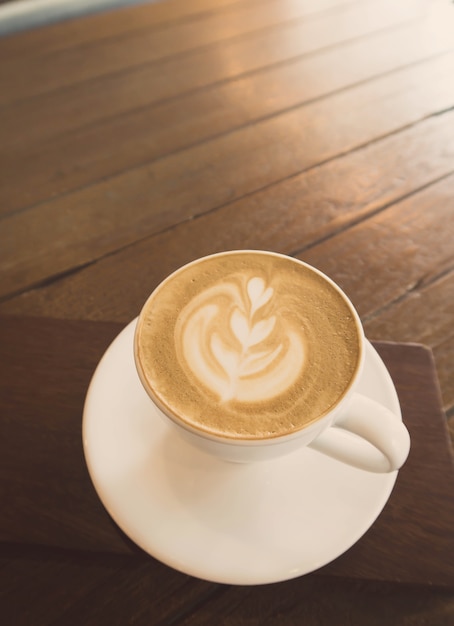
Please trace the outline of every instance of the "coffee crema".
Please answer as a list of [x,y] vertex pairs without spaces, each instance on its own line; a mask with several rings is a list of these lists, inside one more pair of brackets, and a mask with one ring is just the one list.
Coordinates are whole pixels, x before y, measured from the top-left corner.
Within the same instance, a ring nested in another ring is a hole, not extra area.
[[136,330],[135,355],[139,374],[149,395],[166,414],[195,430],[230,439],[259,439],[279,437],[301,429],[324,415],[336,405],[351,385],[359,366],[361,353],[361,332],[351,306],[336,287],[312,268],[290,257],[259,251],[236,251],[203,258],[176,271],[158,286],[143,307]]

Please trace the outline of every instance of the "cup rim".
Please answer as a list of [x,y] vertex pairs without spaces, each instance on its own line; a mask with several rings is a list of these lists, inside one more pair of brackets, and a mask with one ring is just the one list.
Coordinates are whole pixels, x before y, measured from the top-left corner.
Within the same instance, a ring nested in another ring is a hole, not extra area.
[[[365,335],[359,315],[350,299],[340,287],[332,279],[319,269],[300,259],[281,253],[258,249],[235,249],[215,253],[198,258],[179,267],[164,278],[153,290],[145,301],[138,316],[134,333],[133,351],[136,368],[143,387],[152,401],[161,412],[176,425],[191,433],[212,441],[237,446],[259,446],[275,444],[302,436],[331,416],[337,415],[348,400],[353,391],[363,369],[365,357]],[[348,384],[335,403],[323,413],[310,422],[291,432],[263,437],[240,437],[218,434],[194,426],[172,411],[155,393],[145,375],[139,354],[139,335],[143,312],[145,311],[151,299],[155,298],[158,292],[177,275],[183,272],[192,266],[213,258],[238,254],[249,254],[266,255],[286,259],[301,265],[318,275],[325,281],[340,295],[351,311],[358,333],[359,354],[355,369]]]

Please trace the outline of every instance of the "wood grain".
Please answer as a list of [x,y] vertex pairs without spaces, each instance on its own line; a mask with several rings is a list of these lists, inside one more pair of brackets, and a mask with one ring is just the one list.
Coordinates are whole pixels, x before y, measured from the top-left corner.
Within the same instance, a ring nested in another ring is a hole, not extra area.
[[[90,342],[84,342],[79,327],[69,326],[63,334],[55,324],[33,322],[27,326],[2,321],[0,329],[2,362],[0,389],[2,404],[0,428],[2,441],[8,441],[7,454],[1,455],[2,500],[10,505],[3,508],[0,524],[1,541],[60,545],[75,548],[99,550],[115,545],[117,551],[131,553],[130,546],[114,526],[102,524],[106,513],[97,499],[83,460],[81,426],[84,392],[92,375],[86,363],[95,363],[117,331],[118,327],[106,324],[103,334],[94,334]],[[25,358],[16,347],[26,344]],[[70,345],[70,353],[66,362],[64,356]],[[24,394],[24,384],[29,386]]]
[[[79,46],[48,55],[38,54],[32,58],[6,58],[0,69],[0,82],[4,87],[0,95],[0,105],[61,88],[67,85],[95,79],[113,72],[117,73],[194,50],[269,28],[277,28],[281,25],[303,18],[305,24],[310,24],[310,15],[339,5],[339,0],[323,0],[317,8],[312,0],[288,0],[283,7],[275,0],[261,3],[259,12],[255,3],[240,4],[236,3],[227,11],[203,14],[196,20],[177,22],[170,27],[151,31],[142,27],[129,33],[122,29],[120,36],[103,39],[96,38],[90,45]],[[381,8],[379,14],[387,14],[392,23],[424,15],[424,4],[407,1],[396,6],[389,5]],[[24,70],[30,72],[30,80],[25,83],[22,78]],[[379,13],[370,6],[368,10],[373,14]]]
[[[315,19],[287,24],[277,29],[268,29],[245,38],[240,38],[210,51],[204,49],[149,65],[139,66],[128,71],[107,75],[105,79],[69,85],[64,89],[34,97],[2,108],[2,117],[4,125],[2,143],[4,147],[43,139],[141,107],[179,96],[196,89],[204,88],[216,82],[236,78],[246,73],[311,52],[372,32],[389,24],[389,18],[380,11],[380,4],[373,2],[376,14],[359,17],[357,8],[348,13],[349,4],[341,20],[336,12],[326,12],[320,17],[318,25],[314,24]],[[435,41],[427,45],[426,40],[434,36],[434,23],[429,19],[427,29],[422,25],[421,47],[435,47],[441,52],[452,48],[451,26],[454,20],[450,11],[444,28],[440,28],[442,22],[438,13],[433,17],[438,29]]]
[[[382,238],[383,246],[393,248],[392,237],[398,239],[393,250],[399,256],[399,230],[392,221],[400,200],[427,186],[420,203],[432,193],[431,183],[451,172],[454,156],[454,143],[450,140],[454,123],[453,112],[436,117],[349,154],[243,198],[224,207],[143,240],[51,284],[36,289],[0,304],[0,312],[11,314],[54,316],[64,318],[106,319],[126,322],[135,316],[149,293],[168,273],[199,256],[226,249],[245,248],[265,248],[289,254],[319,243],[320,251],[316,258],[317,244],[311,254],[314,262],[326,264],[330,258],[330,238],[337,234],[344,243],[350,236],[349,226],[363,222],[355,231],[353,250],[359,245],[357,256],[364,255],[363,262],[366,269],[375,262],[364,248],[371,243],[367,236],[361,248],[362,237],[375,222],[365,221],[367,217],[396,204],[394,209],[387,213],[389,228],[386,238]],[[451,249],[448,226],[451,222],[451,178],[439,184],[445,191],[440,198],[440,211],[448,214],[443,230],[446,238],[444,259],[449,258]],[[419,229],[419,239],[426,239],[426,259],[430,259],[432,247],[441,252],[438,243],[425,236],[428,221],[436,228],[440,215],[431,210],[419,216],[427,222]],[[400,266],[404,294],[408,285],[404,258]],[[337,278],[341,278],[335,257],[327,269],[335,272]],[[416,203],[412,215],[418,216],[423,207]],[[347,262],[343,274],[351,274],[353,280],[356,272],[349,272]],[[427,274],[427,267],[420,263],[421,275]],[[422,279],[419,275],[412,278],[414,283]],[[374,230],[379,243],[380,235],[375,226]],[[376,300],[382,305],[381,291]],[[397,299],[402,292],[391,296]],[[363,288],[371,287],[366,281]],[[411,212],[411,204],[405,209]],[[357,267],[356,261],[349,267]]]
[[[396,341],[413,341],[416,333],[417,341],[434,347],[454,334],[450,318],[451,311],[444,306],[448,303],[454,303],[454,272],[450,271],[437,279],[427,281],[425,276],[420,279],[417,284],[412,287],[391,307],[385,307],[365,320],[366,326],[372,336],[381,335],[389,329],[397,335],[387,338]],[[412,319],[411,334],[408,325],[408,319]],[[454,258],[450,260],[454,265]]]
[[381,583],[366,583],[362,581],[334,580],[324,576],[304,578],[280,585],[251,588],[232,587],[219,594],[180,622],[181,626],[210,626],[215,621],[222,626],[234,626],[239,623],[257,626],[264,624],[274,624],[286,626],[337,624],[341,626],[361,626],[366,623],[375,626],[427,626],[427,614],[439,626],[451,626],[454,615],[447,592],[437,589],[426,592],[417,587],[393,586]]
[[167,624],[207,599],[217,590],[218,586],[211,583],[200,581],[174,571],[151,558],[142,556],[132,558],[113,555],[86,553],[29,547],[27,551],[8,546],[3,551],[10,557],[1,573],[1,584],[0,600],[3,619],[16,626],[34,624],[59,624],[64,625],[80,624],[81,614],[85,625],[99,625],[109,614],[109,624]]
[[124,560],[120,557],[99,559],[95,557],[88,559],[75,554],[56,552],[51,553],[29,547],[28,551],[12,549],[8,546],[0,546],[5,565],[0,572],[0,606],[2,610],[2,619],[11,624],[50,624],[69,608],[82,601],[102,583],[106,584],[118,570],[124,570]]
[[[449,55],[420,66],[408,68],[337,94],[326,100],[293,110],[145,166],[125,173],[76,193],[4,219],[0,235],[0,263],[6,270],[0,279],[0,293],[5,296],[98,258],[144,237],[223,205],[245,195],[368,143],[418,121],[422,118],[448,106],[454,97],[454,84],[448,79],[454,70],[454,55]],[[38,226],[43,223],[47,225],[45,231]],[[425,84],[430,76],[430,88]]]
[[109,624],[121,626],[125,624],[177,624],[184,616],[193,611],[217,594],[220,589],[219,585],[190,577],[174,571],[161,564],[145,558],[138,562],[131,562],[128,567],[106,580],[82,601],[60,615],[61,624],[67,626],[79,626],[80,616],[84,614],[84,626],[97,626],[104,621],[106,614],[109,615]]
[[411,288],[395,302],[374,314],[365,321],[365,331],[371,338],[378,337],[394,341],[417,341],[428,345],[433,349],[439,374],[441,387],[443,391],[443,401],[446,411],[454,405],[454,368],[452,363],[454,352],[454,328],[452,322],[452,312],[454,300],[454,272],[451,271],[425,285],[425,277],[421,278],[418,284]]
[[152,30],[167,27],[173,23],[182,20],[192,19],[217,10],[223,11],[241,3],[247,4],[249,0],[192,0],[188,2],[184,0],[166,0],[166,3],[157,3],[140,7],[126,7],[112,11],[68,21],[43,28],[38,28],[18,35],[0,39],[0,54],[3,58],[21,56],[29,54],[45,54],[83,45],[145,28]]
[[441,48],[442,39],[430,37],[427,23],[423,21],[388,30],[350,41],[341,46],[297,58],[283,65],[271,66],[240,78],[190,93],[174,100],[107,118],[93,125],[85,125],[72,132],[64,133],[32,143],[29,137],[26,143],[16,145],[0,154],[0,214],[7,214],[49,198],[64,194],[118,173],[218,136],[294,107],[299,106],[361,82],[424,59],[429,55],[435,55]]
[[451,438],[454,446],[454,422],[453,418],[454,402],[454,370],[453,366],[454,344],[454,339],[451,332],[439,343],[433,349],[437,367],[443,402],[444,411],[449,415],[449,420],[451,432]]
[[[345,231],[334,237],[310,248],[297,256],[333,277],[351,298],[361,316],[365,318],[399,300],[418,285],[428,273],[433,274],[436,268],[453,262],[454,205],[452,200],[454,188],[454,175],[450,176],[355,226],[348,230],[348,243]],[[437,232],[436,242],[427,237],[440,222],[445,227]],[[373,275],[374,289],[366,283]],[[379,266],[381,270],[379,277],[377,270]]]

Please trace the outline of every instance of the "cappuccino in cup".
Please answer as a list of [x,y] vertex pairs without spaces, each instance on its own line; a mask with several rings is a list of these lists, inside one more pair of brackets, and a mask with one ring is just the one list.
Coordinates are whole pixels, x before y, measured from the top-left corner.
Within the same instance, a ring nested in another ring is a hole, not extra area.
[[179,269],[162,282],[147,300],[140,315],[135,336],[135,355],[138,372],[146,390],[158,408],[170,419],[194,432],[224,440],[249,442],[282,438],[305,429],[333,411],[346,395],[357,377],[363,359],[363,334],[356,311],[341,290],[323,274],[298,260],[280,254],[258,251],[233,251],[202,258]]
[[409,435],[400,417],[358,391],[365,350],[365,339],[359,316],[347,297],[335,283],[321,272],[294,258],[270,252],[248,250],[221,253],[199,259],[175,271],[157,287],[145,304],[137,321],[134,344],[134,353],[138,374],[157,411],[177,426],[181,435],[198,448],[224,460],[242,462],[269,460],[308,446],[324,454],[363,470],[378,472],[396,471],[406,460],[410,445]]

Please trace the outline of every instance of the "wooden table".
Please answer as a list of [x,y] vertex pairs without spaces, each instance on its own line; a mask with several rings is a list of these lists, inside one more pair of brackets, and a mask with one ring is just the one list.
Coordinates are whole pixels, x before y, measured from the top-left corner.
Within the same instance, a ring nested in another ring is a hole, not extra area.
[[[454,438],[454,7],[448,0],[169,0],[99,14],[0,39],[0,415],[1,435],[0,612],[9,624],[185,624],[454,624],[454,475],[446,425]],[[400,475],[396,490],[376,524],[347,555],[313,575],[264,587],[227,587],[178,573],[135,548],[115,527],[97,499],[85,469],[80,438],[81,410],[90,375],[110,340],[136,315],[147,295],[168,273],[194,258],[220,250],[261,247],[299,257],[326,272],[349,294],[393,376],[414,443],[413,455]]]

